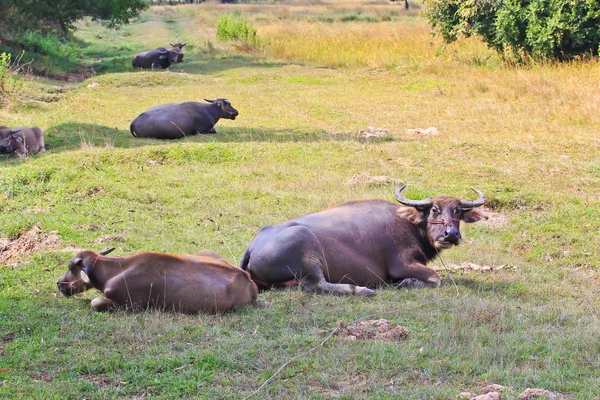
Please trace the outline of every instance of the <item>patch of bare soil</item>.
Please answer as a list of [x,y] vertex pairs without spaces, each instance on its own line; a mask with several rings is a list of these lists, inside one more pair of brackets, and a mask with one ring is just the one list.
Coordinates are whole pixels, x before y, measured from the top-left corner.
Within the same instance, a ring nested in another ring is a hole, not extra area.
[[[462,392],[456,397],[457,399],[480,400],[500,400],[502,397],[502,393],[507,391],[514,392],[514,388],[508,388],[501,385],[491,384],[482,388],[483,394],[478,395],[468,392]],[[519,395],[517,399],[520,400],[543,399],[554,400],[564,400],[571,399],[570,396],[557,393],[542,389],[535,388],[537,389],[528,388]]]
[[113,381],[108,375],[102,374],[98,374],[96,375],[91,375],[85,376],[85,379],[99,386],[104,387],[112,386],[113,385]]
[[563,399],[568,399],[571,397],[563,395],[559,393],[549,391],[549,390],[538,388],[528,388],[519,395],[517,399],[519,400],[542,399],[554,400]]
[[402,185],[402,181],[397,179],[393,179],[385,175],[371,176],[361,172],[359,172],[352,177],[347,183],[347,186],[354,186],[360,184],[376,185],[392,183],[398,185]]
[[372,126],[368,126],[366,130],[364,131],[360,131],[359,133],[359,137],[363,139],[377,138],[385,135],[389,134],[389,130],[385,128],[376,127],[378,128],[376,128]]
[[38,252],[57,249],[61,246],[61,242],[60,238],[56,232],[43,232],[39,223],[32,226],[28,231],[20,233],[17,239],[14,240],[0,239],[0,265],[5,265],[19,260],[23,257]]
[[427,128],[422,128],[408,129],[407,132],[409,134],[416,134],[428,136],[440,135],[440,132],[434,127],[431,127]]
[[45,382],[49,383],[52,382],[53,378],[51,375],[41,372],[37,373],[31,379],[35,382]]
[[398,325],[392,325],[388,320],[382,319],[378,320],[365,320],[359,321],[350,325],[346,326],[341,322],[334,335],[350,341],[359,340],[401,341],[408,339],[408,328]]
[[95,244],[99,244],[105,242],[123,242],[126,240],[124,236],[118,235],[103,235],[99,237],[94,241]]
[[512,265],[504,264],[496,267],[485,265],[479,265],[474,263],[468,263],[457,264],[449,264],[437,266],[432,266],[433,270],[440,271],[448,270],[452,271],[477,272],[483,273],[488,272],[493,272],[505,270],[510,270],[515,271],[519,269],[519,267]]
[[479,224],[484,224],[493,228],[499,228],[505,225],[510,219],[510,217],[506,215],[493,211],[489,208],[483,207],[481,210],[487,218],[480,221]]

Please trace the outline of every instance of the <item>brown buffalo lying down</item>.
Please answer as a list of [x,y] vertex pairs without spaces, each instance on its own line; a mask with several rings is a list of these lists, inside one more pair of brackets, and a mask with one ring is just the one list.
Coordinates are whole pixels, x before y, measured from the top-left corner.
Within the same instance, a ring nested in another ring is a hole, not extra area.
[[176,255],[156,253],[140,253],[127,258],[105,256],[115,248],[98,253],[88,250],[79,252],[69,263],[67,272],[57,283],[58,289],[68,297],[95,287],[105,295],[91,301],[92,310],[101,311],[122,307],[133,310],[139,310],[149,308],[193,314],[200,312],[218,312],[228,310],[238,305],[249,304],[257,298],[258,290],[245,271],[231,265],[217,253],[205,250],[198,255]]

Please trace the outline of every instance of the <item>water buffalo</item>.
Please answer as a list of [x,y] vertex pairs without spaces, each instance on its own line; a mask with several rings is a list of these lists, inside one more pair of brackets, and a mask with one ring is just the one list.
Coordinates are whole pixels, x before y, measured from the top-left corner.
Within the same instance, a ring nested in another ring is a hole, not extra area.
[[169,68],[174,64],[178,62],[179,56],[182,56],[181,51],[174,48],[169,50],[161,48],[145,52],[139,53],[133,58],[132,65],[135,68],[160,68],[165,69]]
[[31,153],[31,154],[45,151],[45,147],[43,133],[39,127],[27,128],[21,127],[15,128],[11,128],[4,126],[0,126],[0,152],[8,153],[16,155],[20,157],[25,157]]
[[195,102],[172,103],[161,105],[151,108],[134,119],[130,126],[130,130],[133,136],[146,138],[169,139],[177,139],[199,133],[216,133],[214,126],[220,118],[235,120],[238,114],[237,110],[233,108],[228,100],[223,98],[219,98],[215,100],[205,100],[211,104]]
[[137,254],[127,258],[105,256],[115,248],[98,253],[88,250],[79,252],[68,264],[68,272],[57,282],[58,290],[68,297],[95,287],[105,295],[91,300],[91,308],[97,311],[104,311],[121,307],[134,311],[148,308],[192,314],[200,312],[219,312],[228,310],[238,305],[249,304],[257,298],[258,290],[247,273],[233,266],[217,253],[210,251],[203,251],[197,255],[174,255],[148,252]]
[[171,44],[170,42],[170,46],[173,47],[169,50],[177,51],[181,54],[178,54],[174,62],[174,63],[178,63],[183,62],[184,55],[182,51],[182,48],[187,44],[185,43],[181,43]]
[[480,192],[473,189],[480,197],[473,202],[445,196],[437,196],[430,199],[414,201],[401,196],[406,184],[396,191],[396,200],[406,207],[381,199],[354,200],[314,214],[303,216],[278,225],[263,227],[245,251],[241,263],[241,268],[248,271],[255,282],[262,288],[297,283],[301,283],[308,292],[368,295],[375,293],[370,288],[386,282],[397,283],[406,281],[416,286],[440,286],[441,276],[425,265],[442,250],[460,244],[459,221],[475,222],[485,217],[474,208],[484,204],[486,197]]

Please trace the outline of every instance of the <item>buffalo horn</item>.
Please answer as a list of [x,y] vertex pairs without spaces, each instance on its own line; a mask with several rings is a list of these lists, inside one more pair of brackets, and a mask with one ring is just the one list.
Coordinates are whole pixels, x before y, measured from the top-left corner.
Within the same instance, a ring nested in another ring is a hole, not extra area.
[[175,47],[175,45],[171,43],[168,44],[172,47]]
[[184,44],[181,44],[180,48],[181,46],[181,48],[185,46],[186,44],[187,43],[182,43]]
[[210,103],[216,102],[214,101],[216,100],[211,100],[204,98],[204,100]]
[[98,253],[101,255],[103,255],[103,256],[108,254],[115,250],[114,246],[113,248],[109,248],[104,250]]
[[80,265],[82,262],[82,258],[78,257],[74,259],[73,262],[74,265]]
[[22,131],[22,128],[15,128],[10,130],[10,134],[14,134]]
[[476,189],[472,188],[473,191],[477,193],[479,196],[478,200],[472,201],[460,200],[460,204],[462,208],[466,209],[470,209],[481,206],[482,205],[486,202],[487,198],[482,192]]
[[405,185],[396,190],[395,196],[398,202],[406,206],[417,208],[426,208],[432,206],[432,203],[431,199],[417,200],[412,200],[408,199],[401,195],[401,192],[405,189],[407,185]]
[[168,50],[164,49],[159,49],[157,50],[159,54],[164,55],[162,54],[167,54],[168,52]]

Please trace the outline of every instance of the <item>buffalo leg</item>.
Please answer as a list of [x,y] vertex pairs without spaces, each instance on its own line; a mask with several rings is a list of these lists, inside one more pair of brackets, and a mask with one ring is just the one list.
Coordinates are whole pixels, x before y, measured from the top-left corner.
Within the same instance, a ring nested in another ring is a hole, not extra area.
[[428,267],[421,264],[413,264],[408,267],[406,272],[403,277],[415,279],[419,282],[409,282],[405,280],[401,283],[400,287],[421,287],[425,286],[434,287],[439,287],[441,283],[441,279],[438,273],[433,269]]
[[275,284],[295,279],[300,281],[304,289],[309,292],[338,294],[343,295],[369,295],[375,292],[365,287],[348,284],[333,283],[327,282],[323,273],[323,268],[327,268],[326,262],[321,244],[315,235],[307,228],[300,226],[291,226],[280,232],[261,248],[252,252],[248,266],[248,270],[261,280],[271,284]]
[[100,297],[93,299],[91,302],[91,308],[95,311],[106,311],[110,310],[115,309],[118,307],[117,303],[111,300],[104,297]]

